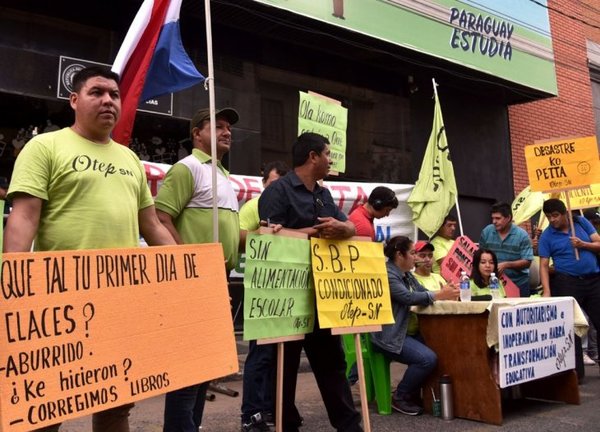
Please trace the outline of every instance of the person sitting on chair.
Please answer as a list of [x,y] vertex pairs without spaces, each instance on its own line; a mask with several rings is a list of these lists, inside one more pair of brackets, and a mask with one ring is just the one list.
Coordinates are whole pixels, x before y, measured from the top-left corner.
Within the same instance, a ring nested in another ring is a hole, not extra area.
[[416,251],[413,243],[409,238],[402,236],[396,236],[391,239],[385,247],[384,252],[388,259],[386,264],[390,289],[392,307],[395,323],[382,326],[382,331],[371,333],[371,338],[374,350],[381,352],[387,359],[409,365],[392,398],[392,408],[397,411],[409,415],[420,415],[423,411],[420,395],[420,388],[437,364],[437,355],[425,345],[418,331],[417,315],[409,311],[412,305],[429,305],[438,300],[456,300],[459,296],[459,290],[453,283],[445,284],[439,291],[431,292],[421,285],[409,271],[415,266]]

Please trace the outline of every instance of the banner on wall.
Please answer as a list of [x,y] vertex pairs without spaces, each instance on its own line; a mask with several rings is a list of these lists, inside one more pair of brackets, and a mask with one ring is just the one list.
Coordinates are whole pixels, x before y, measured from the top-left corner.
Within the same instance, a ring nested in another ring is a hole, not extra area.
[[413,0],[325,0],[317,1],[295,0],[253,0],[262,4],[278,8],[397,45],[420,54],[426,54],[534,89],[556,95],[557,88],[547,0],[531,1],[468,0],[453,2],[438,0],[417,1]]

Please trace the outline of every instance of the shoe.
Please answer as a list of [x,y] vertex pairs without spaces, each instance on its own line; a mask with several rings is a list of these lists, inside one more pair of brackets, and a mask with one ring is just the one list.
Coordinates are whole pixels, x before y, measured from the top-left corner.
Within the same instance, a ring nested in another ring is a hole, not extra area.
[[243,424],[241,428],[241,432],[270,432],[271,428],[264,422],[259,422],[261,423],[253,423]]
[[419,415],[423,413],[423,408],[411,401],[409,396],[404,397],[393,397],[391,405],[394,410],[401,413],[408,415],[415,416]]
[[595,365],[596,363],[593,359],[589,357],[587,353],[584,353],[583,356],[583,361],[584,365]]
[[253,414],[250,419],[250,423],[242,423],[241,432],[270,432],[271,428],[267,424],[264,419],[263,414],[262,416],[261,413]]
[[263,412],[262,415],[263,420],[269,427],[275,426],[275,417],[273,413],[271,412]]

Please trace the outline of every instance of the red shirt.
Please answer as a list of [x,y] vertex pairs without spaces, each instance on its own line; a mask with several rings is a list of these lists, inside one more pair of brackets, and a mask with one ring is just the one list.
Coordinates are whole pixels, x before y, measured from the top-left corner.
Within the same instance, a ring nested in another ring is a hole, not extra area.
[[367,210],[364,206],[360,206],[355,209],[347,218],[354,223],[356,230],[356,236],[365,236],[370,237],[374,242],[375,238],[375,231],[373,223],[373,216],[370,215]]

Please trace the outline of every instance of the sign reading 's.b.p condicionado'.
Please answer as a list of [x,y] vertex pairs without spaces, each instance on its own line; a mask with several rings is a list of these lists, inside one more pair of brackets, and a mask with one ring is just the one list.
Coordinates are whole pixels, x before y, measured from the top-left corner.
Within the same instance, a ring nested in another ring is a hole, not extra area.
[[0,431],[29,431],[173,390],[233,373],[238,370],[238,364],[225,275],[223,252],[219,244],[82,251],[4,254],[2,258],[0,284]]
[[553,191],[576,188],[600,182],[600,166],[596,136],[556,140],[533,144],[525,147],[525,155],[531,191]]

